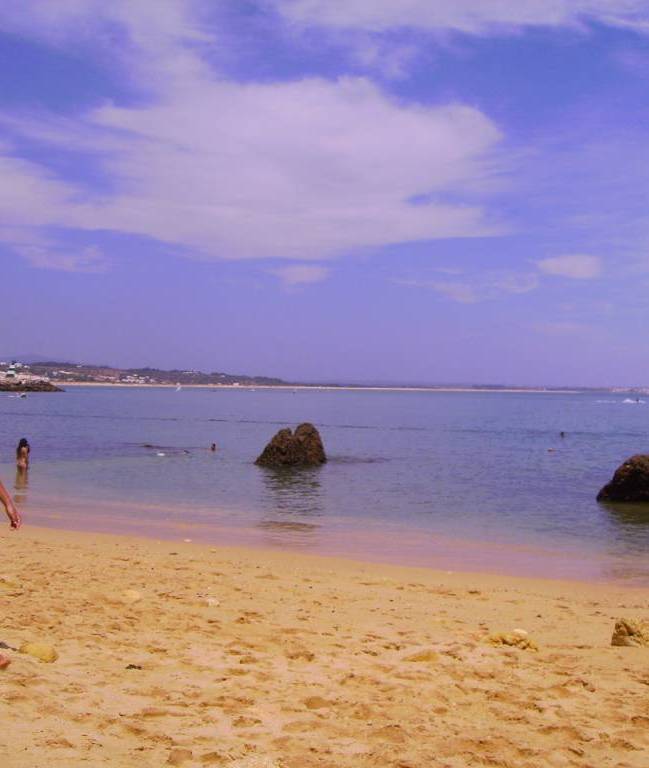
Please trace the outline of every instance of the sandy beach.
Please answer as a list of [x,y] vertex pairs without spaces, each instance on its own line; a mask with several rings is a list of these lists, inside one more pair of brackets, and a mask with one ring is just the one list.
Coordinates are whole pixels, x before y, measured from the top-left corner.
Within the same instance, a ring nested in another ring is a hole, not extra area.
[[[25,527],[19,533],[1,533],[0,599],[3,607],[0,640],[15,649],[26,642],[43,642],[55,648],[59,658],[51,664],[8,649],[12,664],[0,674],[3,738],[0,744],[0,764],[5,768],[93,766],[234,766],[252,768],[364,767],[563,766],[646,766],[649,762],[649,649],[610,647],[615,618],[649,615],[649,589],[451,573],[258,550],[249,550]],[[523,646],[494,645],[492,636],[516,630]]]

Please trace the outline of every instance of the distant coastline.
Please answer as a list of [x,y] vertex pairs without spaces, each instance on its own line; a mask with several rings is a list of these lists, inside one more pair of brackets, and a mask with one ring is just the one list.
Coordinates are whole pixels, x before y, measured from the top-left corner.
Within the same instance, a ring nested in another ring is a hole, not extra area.
[[55,391],[57,386],[62,388],[76,386],[150,388],[155,387],[174,388],[235,389],[325,390],[358,391],[495,393],[537,393],[574,394],[592,392],[619,393],[638,397],[649,394],[649,388],[641,386],[561,386],[453,383],[449,384],[406,384],[398,381],[378,382],[336,382],[328,381],[296,382],[275,377],[256,375],[174,369],[168,370],[144,367],[123,369],[110,366],[51,361],[45,362],[17,362],[13,358],[11,362],[0,362],[0,380],[19,388],[27,383],[34,387],[31,391]]
[[[511,393],[550,394],[577,394],[588,390],[572,389],[560,389],[501,387],[503,388],[489,387],[414,386],[324,385],[308,384],[183,384],[180,389],[235,390],[294,390],[355,391],[417,392],[464,393]],[[106,388],[177,389],[177,385],[169,383],[136,383],[64,381],[65,387],[102,387]]]

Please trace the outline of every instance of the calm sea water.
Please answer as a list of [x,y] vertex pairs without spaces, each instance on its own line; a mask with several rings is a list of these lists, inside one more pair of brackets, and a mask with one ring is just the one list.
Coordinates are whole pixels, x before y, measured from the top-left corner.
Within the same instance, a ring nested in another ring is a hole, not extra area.
[[[10,488],[14,479],[13,455],[18,438],[26,436],[32,444],[32,466],[27,484],[18,482],[15,491],[27,522],[102,530],[133,531],[172,538],[179,535],[233,543],[258,543],[444,567],[483,569],[590,578],[624,578],[649,584],[649,508],[599,505],[594,498],[622,459],[636,452],[649,452],[649,405],[606,393],[571,394],[396,392],[392,391],[136,389],[75,387],[62,394],[33,394],[24,400],[0,394],[0,475]],[[316,470],[276,472],[255,467],[254,459],[278,428],[312,420],[320,429],[330,461]],[[220,447],[215,454],[207,450],[213,441]]]

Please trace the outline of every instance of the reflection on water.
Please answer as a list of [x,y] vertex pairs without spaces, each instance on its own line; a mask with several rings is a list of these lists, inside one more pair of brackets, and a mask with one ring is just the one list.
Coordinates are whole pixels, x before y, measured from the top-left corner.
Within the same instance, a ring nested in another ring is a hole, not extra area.
[[26,503],[27,497],[26,491],[27,491],[29,484],[29,471],[27,467],[21,467],[17,467],[14,485],[16,492],[14,495],[14,499],[17,503],[22,504]]
[[624,503],[602,502],[602,506],[608,511],[614,523],[623,527],[634,526],[649,526],[649,503]]
[[268,510],[258,524],[258,528],[263,531],[268,542],[274,545],[310,546],[317,544],[320,525],[311,520],[325,514],[321,481],[320,477],[321,467],[315,468],[260,468],[263,484],[269,503],[265,506]]
[[605,515],[609,531],[606,547],[609,553],[624,559],[626,556],[641,555],[641,565],[644,565],[649,539],[649,503],[627,503],[603,502],[599,505]]
[[315,468],[260,468],[264,488],[268,496],[269,506],[278,512],[298,515],[313,516],[321,516],[325,513],[322,485],[320,476],[321,467]]

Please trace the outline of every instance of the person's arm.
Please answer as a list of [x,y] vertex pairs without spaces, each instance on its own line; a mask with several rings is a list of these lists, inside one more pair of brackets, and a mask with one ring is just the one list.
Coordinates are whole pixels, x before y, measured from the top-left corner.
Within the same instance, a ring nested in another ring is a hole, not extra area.
[[6,513],[9,519],[11,528],[18,529],[21,524],[21,518],[12,498],[0,480],[0,502],[4,505]]

